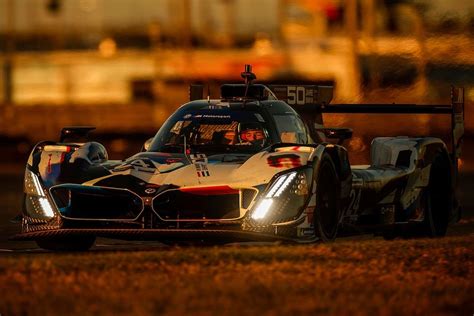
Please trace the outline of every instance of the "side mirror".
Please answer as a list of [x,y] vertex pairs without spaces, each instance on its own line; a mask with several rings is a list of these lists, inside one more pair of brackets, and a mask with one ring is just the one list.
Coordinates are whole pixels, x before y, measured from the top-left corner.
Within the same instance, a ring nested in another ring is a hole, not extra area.
[[153,140],[153,137],[152,137],[148,139],[147,139],[144,144],[143,143],[142,150],[140,151],[145,152],[143,151],[148,151],[150,147]]
[[322,129],[317,129],[317,131],[323,132],[328,139],[338,139],[338,145],[342,144],[344,140],[352,138],[353,130],[349,128],[320,128]]

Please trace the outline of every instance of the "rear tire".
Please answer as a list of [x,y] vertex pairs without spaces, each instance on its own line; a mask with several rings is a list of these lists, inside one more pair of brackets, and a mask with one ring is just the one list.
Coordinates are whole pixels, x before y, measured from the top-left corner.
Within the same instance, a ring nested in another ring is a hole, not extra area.
[[424,218],[422,226],[423,235],[427,237],[441,237],[446,235],[448,225],[451,212],[453,207],[454,195],[452,181],[451,165],[447,154],[440,152],[438,152],[433,160],[431,169],[429,186],[425,192],[426,196],[426,201],[424,209]]
[[424,219],[418,224],[401,227],[394,227],[383,232],[382,235],[385,240],[392,240],[398,237],[405,238],[411,238],[428,237],[432,238],[445,236],[454,204],[454,196],[453,183],[452,166],[448,154],[444,151],[439,150],[435,155],[431,167],[428,186],[421,193],[420,199],[418,207],[422,208]]
[[422,222],[412,227],[408,227],[399,233],[401,237],[406,238],[429,237],[429,238],[442,237],[446,235],[450,214],[453,207],[454,195],[452,183],[452,176],[451,165],[447,153],[439,151],[435,156],[432,162],[430,173],[430,178],[428,186],[421,194],[420,199],[420,206],[423,211],[423,218]]
[[53,239],[37,240],[36,242],[39,247],[46,250],[55,251],[86,251],[90,249],[95,243],[96,238],[92,236],[86,236],[82,237],[73,237],[58,239]]
[[340,184],[334,164],[330,156],[326,153],[324,153],[322,158],[315,185],[316,185],[316,206],[314,216],[314,224],[315,234],[321,241],[326,242],[334,241],[337,235],[340,221],[341,213],[340,188]]

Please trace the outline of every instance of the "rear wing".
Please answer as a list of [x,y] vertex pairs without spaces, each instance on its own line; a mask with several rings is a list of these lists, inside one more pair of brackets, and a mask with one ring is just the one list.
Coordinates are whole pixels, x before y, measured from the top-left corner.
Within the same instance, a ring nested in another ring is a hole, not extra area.
[[451,116],[452,143],[452,156],[455,163],[460,156],[461,150],[462,138],[464,134],[464,89],[451,87],[451,104],[445,105],[392,104],[330,104],[333,94],[332,87],[328,86],[306,85],[270,85],[269,87],[279,100],[283,100],[296,110],[308,124],[313,133],[318,129],[323,128],[322,113],[340,113],[409,114],[443,114]]
[[455,161],[460,157],[461,152],[462,138],[464,134],[464,88],[457,88],[451,87],[451,105],[429,105],[407,104],[338,104],[323,106],[321,108],[322,113],[369,113],[392,114],[443,114],[451,116],[452,148],[452,156]]

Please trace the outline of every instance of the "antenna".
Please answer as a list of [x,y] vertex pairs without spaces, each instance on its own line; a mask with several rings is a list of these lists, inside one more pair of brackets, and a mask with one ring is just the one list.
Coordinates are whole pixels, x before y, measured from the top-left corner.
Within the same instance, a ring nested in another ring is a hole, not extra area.
[[209,105],[210,103],[210,86],[208,82],[207,87],[207,99]]
[[244,72],[241,73],[241,76],[245,81],[246,86],[244,98],[245,100],[247,97],[249,87],[252,83],[252,81],[256,79],[256,75],[252,72],[252,66],[249,64],[245,64]]

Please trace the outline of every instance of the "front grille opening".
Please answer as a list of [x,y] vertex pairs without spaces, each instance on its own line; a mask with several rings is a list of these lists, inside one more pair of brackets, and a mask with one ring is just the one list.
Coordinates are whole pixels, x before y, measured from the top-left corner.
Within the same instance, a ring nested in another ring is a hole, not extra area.
[[244,209],[248,209],[255,196],[257,192],[255,190],[251,189],[242,189],[241,192],[241,207]]
[[206,195],[201,192],[198,194],[187,192],[183,192],[179,190],[170,190],[156,197],[153,202],[153,209],[162,219],[169,220],[206,220],[229,219],[236,219],[240,217],[239,196],[239,191],[235,190],[235,192],[227,194],[212,194]]
[[51,192],[54,200],[62,215],[70,218],[87,219],[135,219],[140,213],[143,207],[141,198],[128,191],[123,190],[109,189],[93,187],[84,187],[74,187],[70,188],[66,187],[53,188]]

